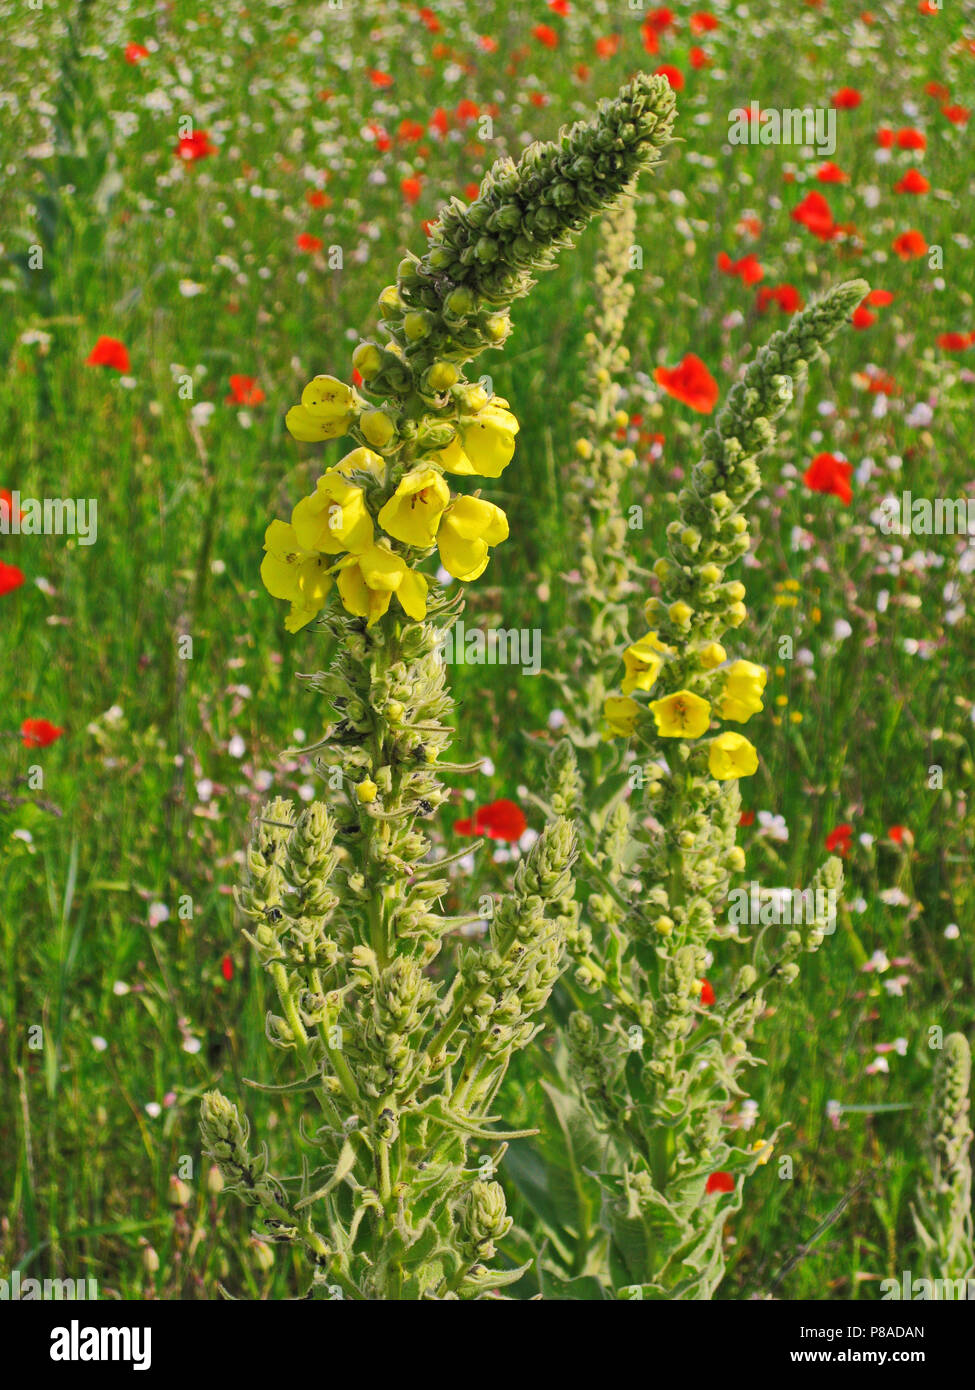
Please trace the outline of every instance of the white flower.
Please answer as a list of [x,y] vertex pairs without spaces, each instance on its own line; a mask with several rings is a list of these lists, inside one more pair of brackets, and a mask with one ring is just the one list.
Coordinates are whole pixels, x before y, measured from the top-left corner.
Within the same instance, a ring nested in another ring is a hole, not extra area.
[[944,936],[950,940],[955,940],[959,938],[960,932],[958,925],[955,923],[950,923],[945,927]]
[[549,714],[547,722],[549,729],[556,730],[564,726],[566,722],[566,714],[560,709],[553,709]]
[[911,899],[903,890],[898,887],[894,887],[881,891],[879,895],[881,900],[885,905],[905,907],[910,906]]
[[199,426],[203,427],[208,424],[215,410],[214,402],[202,401],[193,406],[190,413],[195,423]]
[[98,1052],[103,1052],[107,1050],[108,1044],[106,1039],[99,1035],[94,1035],[91,1040],[93,1048]]
[[762,829],[769,838],[775,841],[786,842],[789,838],[789,832],[783,815],[776,815],[767,811],[758,811],[757,819]]
[[201,778],[196,783],[196,791],[198,799],[204,803],[208,802],[213,794],[214,789],[214,785],[211,779],[207,778]]
[[113,994],[119,997],[123,997],[130,992],[130,987],[126,982],[120,981],[116,981],[113,985]]
[[930,406],[923,402],[918,402],[905,418],[905,422],[908,426],[916,428],[924,428],[931,424],[934,413]]
[[156,1102],[149,1102],[144,1107],[147,1114],[152,1118],[157,1118],[161,1113],[162,1108],[160,1104]]
[[165,903],[151,903],[148,910],[148,924],[152,929],[170,918],[170,912],[168,907]]
[[227,747],[227,751],[229,755],[237,759],[241,758],[244,754],[246,750],[246,745],[243,739],[240,735],[235,734],[228,743]]
[[877,1056],[874,1061],[865,1068],[866,1074],[871,1075],[878,1073],[882,1073],[889,1074],[890,1067],[885,1056]]
[[890,968],[890,961],[886,954],[883,950],[878,949],[873,954],[868,962],[862,967],[865,972],[872,972],[870,971],[883,972]]
[[495,766],[492,759],[486,757],[481,760],[480,770],[485,776],[490,777],[494,775],[495,771]]

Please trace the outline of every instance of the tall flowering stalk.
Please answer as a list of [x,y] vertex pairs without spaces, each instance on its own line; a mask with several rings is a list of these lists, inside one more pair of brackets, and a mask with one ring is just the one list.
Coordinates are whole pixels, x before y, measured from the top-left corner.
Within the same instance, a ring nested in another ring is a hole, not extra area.
[[[746,861],[735,840],[740,806],[738,780],[757,771],[758,751],[736,728],[761,710],[766,671],[741,655],[731,659],[721,640],[745,620],[744,585],[725,576],[750,545],[745,507],[761,484],[757,458],[774,440],[773,420],[785,410],[810,362],[848,319],[868,288],[858,280],[834,289],[772,337],[732,390],[703,442],[704,456],[678,498],[679,516],[667,527],[669,553],[653,566],[660,590],[644,606],[647,630],[624,648],[621,690],[605,700],[606,736],[627,741],[636,754],[588,785],[568,739],[558,746],[553,759],[550,807],[580,826],[582,855],[577,873],[583,909],[569,925],[567,945],[575,967],[568,985],[580,1007],[569,1017],[560,1085],[582,1100],[592,1128],[587,1142],[603,1197],[601,1205],[581,1203],[571,1231],[553,1232],[553,1249],[568,1251],[560,1273],[587,1273],[623,1298],[711,1298],[723,1274],[722,1234],[727,1217],[742,1201],[742,1179],[773,1152],[768,1136],[746,1150],[733,1145],[728,1115],[732,1102],[742,1096],[740,1073],[757,1060],[749,1048],[769,983],[795,980],[800,952],[816,950],[830,929],[842,880],[841,862],[831,858],[816,875],[802,922],[743,938],[727,919],[728,888]],[[706,978],[712,943],[752,946],[720,1001]],[[601,1225],[608,1238],[606,1263],[597,1269],[578,1258],[594,1234],[579,1243],[580,1220]]]
[[[925,1142],[925,1156],[929,1169],[919,1188],[914,1220],[922,1255],[921,1277],[931,1281],[975,1281],[975,1242],[973,1238],[971,1145],[973,1138],[970,1116],[970,1097],[972,1069],[970,1044],[962,1033],[949,1034],[937,1058]],[[971,1298],[968,1282],[962,1297]]]
[[559,646],[566,658],[560,678],[562,702],[577,746],[589,747],[592,757],[599,746],[604,700],[615,682],[616,651],[624,642],[629,625],[628,603],[636,587],[634,551],[624,509],[624,488],[635,459],[634,450],[619,443],[619,432],[629,421],[621,405],[620,379],[630,358],[623,337],[635,287],[627,277],[636,234],[636,211],[633,196],[628,196],[599,223],[593,299],[586,314],[584,387],[570,411],[574,438],[564,472],[563,495],[572,566],[579,574],[568,590],[567,623]]
[[[493,1104],[513,1051],[526,1046],[561,969],[571,906],[575,835],[567,818],[556,819],[532,848],[491,926],[490,947],[463,952],[449,986],[437,964],[445,935],[477,917],[445,918],[436,907],[447,885],[422,827],[445,798],[440,773],[470,770],[443,762],[451,706],[438,651],[461,606],[418,568],[436,549],[447,572],[464,583],[476,580],[509,530],[504,512],[477,492],[452,492],[448,479],[497,478],[512,459],[518,425],[506,402],[464,379],[462,365],[509,335],[509,307],[595,214],[613,204],[669,139],[675,103],[665,79],[639,77],[587,122],[492,168],[474,204],[450,203],[434,226],[423,258],[408,256],[379,300],[384,341],[363,341],[352,356],[361,390],[330,376],[315,377],[287,418],[293,436],[308,443],[350,435],[356,445],[283,520],[268,527],[261,576],[272,594],[291,603],[286,626],[296,632],[320,615],[340,649],[332,669],[311,678],[334,716],[320,743],[323,767],[340,768],[341,790],[301,812],[282,799],[266,806],[249,849],[240,903],[250,941],[271,979],[281,1010],[267,1019],[268,1041],[293,1056],[296,1079],[280,1089],[301,1108],[302,1172],[291,1177],[272,1176],[264,1148],[255,1154],[237,1108],[217,1091],[206,1095],[201,1113],[204,1141],[227,1181],[257,1212],[263,1234],[305,1252],[318,1294],[397,1299],[476,1297],[513,1281],[522,1271],[487,1267],[510,1224],[494,1168],[510,1136],[494,1128]],[[489,1150],[475,1169],[469,1159],[473,1143]]]

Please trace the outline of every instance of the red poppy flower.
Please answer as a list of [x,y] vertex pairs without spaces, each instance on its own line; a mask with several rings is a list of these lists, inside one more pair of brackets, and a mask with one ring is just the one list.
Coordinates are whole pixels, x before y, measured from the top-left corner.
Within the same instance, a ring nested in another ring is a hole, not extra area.
[[251,406],[259,404],[265,400],[265,393],[257,384],[257,379],[253,377],[239,374],[234,374],[229,377],[230,391],[226,398],[226,402],[244,406]]
[[121,341],[105,336],[100,336],[85,362],[89,366],[104,366],[126,374],[130,368],[130,361],[128,352],[125,346]]
[[942,84],[937,82],[929,82],[924,87],[925,94],[944,102],[950,101],[950,89]]
[[607,59],[613,57],[617,52],[620,46],[621,38],[619,34],[613,34],[613,35],[597,38],[595,45],[596,56],[602,59]]
[[915,228],[899,235],[892,244],[892,248],[901,259],[906,260],[922,256],[927,252],[928,246],[922,234]]
[[6,595],[22,585],[25,581],[24,573],[18,566],[9,564],[0,559],[0,596]]
[[296,236],[296,248],[305,253],[315,253],[319,252],[323,249],[324,243],[322,239],[309,233],[303,232]]
[[890,128],[882,127],[876,132],[876,143],[883,148],[891,148],[895,140],[895,134]]
[[827,162],[818,169],[816,175],[817,180],[823,183],[844,183],[849,181],[849,175],[833,162]]
[[396,137],[399,142],[404,143],[414,142],[423,139],[427,128],[420,122],[404,118],[397,128]]
[[319,209],[327,208],[331,206],[332,200],[330,196],[322,190],[315,189],[311,189],[306,192],[305,198],[308,205],[314,208]]
[[651,55],[656,55],[659,51],[659,40],[657,32],[646,20],[641,27],[641,40],[647,53]]
[[546,94],[537,91],[529,93],[529,100],[533,106],[541,108],[548,104],[549,99]]
[[363,385],[363,378],[357,368],[353,368],[352,375],[353,384],[358,388]]
[[685,80],[682,72],[677,68],[669,64],[663,64],[655,70],[655,75],[660,75],[665,76],[673,91],[682,91],[685,85]]
[[540,43],[549,48],[553,49],[558,46],[558,35],[554,29],[547,25],[543,24],[537,24],[532,30],[532,36]]
[[751,826],[754,822],[756,817],[754,811],[741,811],[738,824],[742,827],[746,827]]
[[946,332],[937,338],[937,345],[944,350],[952,352],[964,351],[975,343],[975,333]]
[[813,190],[791,213],[791,218],[807,228],[816,237],[823,240],[832,239],[838,231],[830,207],[824,196]]
[[408,204],[412,206],[419,200],[422,190],[422,179],[418,176],[414,175],[403,179],[400,185],[401,193]]
[[[4,521],[5,525],[9,526],[12,516],[14,503],[12,493],[7,488],[0,488],[0,518]],[[22,520],[24,516],[22,509],[18,508],[18,519]]]
[[476,119],[480,113],[480,107],[475,102],[465,98],[460,101],[455,110],[455,116],[458,121],[462,123],[466,123]]
[[842,823],[834,828],[826,838],[825,845],[827,852],[832,853],[837,852],[843,857],[847,856],[852,839],[853,829],[852,825],[848,823]]
[[707,980],[702,980],[701,997],[701,1002],[704,1007],[712,1007],[716,1002],[716,997],[713,988]]
[[927,138],[919,131],[913,128],[903,128],[897,132],[896,141],[898,148],[906,150],[926,150]]
[[643,23],[658,33],[662,32],[675,24],[675,15],[668,7],[662,7],[648,13]]
[[717,383],[701,359],[689,352],[675,368],[657,367],[654,374],[655,380],[667,393],[699,413],[712,413],[720,394]]
[[570,11],[570,7],[569,0],[548,0],[548,7],[556,14],[563,17],[567,16]]
[[575,65],[574,69],[574,73],[578,81],[583,82],[588,80],[591,71],[588,65],[581,63]]
[[866,372],[856,374],[856,379],[870,394],[896,395],[901,394],[894,378],[888,374],[869,368]]
[[377,150],[382,154],[391,148],[392,140],[388,133],[377,123],[371,121],[366,127],[372,136]]
[[848,87],[843,87],[833,95],[832,104],[836,109],[854,109],[860,105],[862,100],[861,94],[855,89]]
[[969,109],[957,104],[952,105],[947,105],[942,107],[942,114],[951,122],[958,125],[963,125],[967,124],[971,113]]
[[517,842],[528,827],[526,819],[518,804],[506,799],[500,799],[476,811],[473,817],[457,821],[454,825],[455,832],[462,835],[483,836],[502,841]]
[[930,183],[920,172],[914,169],[910,169],[905,174],[894,186],[894,191],[898,193],[922,194],[930,191]]
[[498,42],[491,36],[483,35],[478,38],[478,45],[484,52],[491,53],[495,52],[498,47]]
[[907,827],[897,824],[889,828],[888,832],[888,836],[890,840],[899,845],[906,844],[909,846],[913,844],[914,840],[913,834]]
[[870,312],[871,311],[862,304],[854,310],[851,318],[851,322],[854,329],[860,330],[864,330],[871,327],[876,320],[876,315]]
[[369,79],[373,86],[380,89],[385,89],[392,86],[394,80],[392,76],[379,70],[369,70],[368,75]]
[[193,130],[189,135],[181,137],[174,151],[178,158],[185,162],[190,163],[209,156],[216,152],[216,147],[211,144],[208,132],[201,130]]
[[717,29],[719,25],[718,18],[707,12],[700,12],[690,16],[689,23],[691,33],[696,36]]
[[706,1183],[706,1194],[725,1193],[732,1193],[735,1189],[735,1180],[732,1174],[725,1171],[718,1171],[709,1176]]
[[131,65],[136,65],[145,58],[149,57],[149,49],[138,43],[132,42],[127,45],[124,52],[125,61]]
[[749,253],[735,262],[724,252],[720,252],[717,259],[718,268],[725,274],[736,276],[747,286],[757,283],[764,277],[764,271],[762,267],[754,253]]
[[701,69],[711,64],[712,60],[704,50],[698,47],[692,47],[689,52],[689,60],[692,67],[697,70]]
[[479,184],[475,182],[470,182],[464,186],[464,194],[468,201],[475,201],[479,195]]
[[757,307],[759,312],[764,312],[773,301],[783,313],[795,313],[803,307],[803,300],[796,288],[790,284],[785,284],[777,287],[763,287],[758,291],[757,300]]
[[28,747],[44,748],[49,746],[58,740],[62,735],[64,730],[45,719],[29,718],[22,721],[21,730],[22,742]]
[[418,12],[419,17],[429,32],[434,33],[440,32],[442,27],[440,22],[432,10],[427,7],[422,7]]
[[803,476],[804,483],[810,490],[838,497],[844,505],[850,505],[853,496],[849,481],[853,471],[852,464],[837,458],[833,454],[824,452],[817,455],[811,462]]
[[232,960],[229,955],[225,955],[222,960],[221,965],[221,972],[224,979],[229,982],[233,979],[234,969]]
[[863,302],[870,305],[880,307],[885,307],[889,305],[893,302],[895,297],[893,293],[882,289],[875,289],[870,291]]

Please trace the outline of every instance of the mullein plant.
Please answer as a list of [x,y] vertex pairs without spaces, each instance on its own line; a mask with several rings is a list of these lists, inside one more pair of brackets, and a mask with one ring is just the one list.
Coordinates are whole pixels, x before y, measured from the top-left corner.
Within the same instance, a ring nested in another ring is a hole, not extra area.
[[561,700],[576,748],[587,748],[589,760],[599,757],[604,699],[616,682],[617,653],[629,628],[628,604],[638,587],[635,556],[624,505],[627,481],[637,457],[632,449],[618,440],[630,419],[623,408],[620,380],[631,357],[623,339],[635,288],[628,275],[636,234],[636,208],[632,195],[599,221],[593,297],[586,316],[585,377],[582,391],[569,410],[574,438],[564,466],[562,495],[573,575],[567,591],[567,622],[559,645],[565,659],[558,679]]
[[487,946],[463,950],[451,974],[439,960],[446,935],[479,917],[445,917],[438,909],[450,858],[432,862],[425,824],[446,798],[440,774],[471,770],[445,761],[451,712],[440,648],[462,604],[420,569],[436,549],[443,568],[463,584],[476,580],[509,530],[504,512],[477,491],[452,491],[451,480],[497,479],[513,457],[518,424],[507,403],[464,378],[462,365],[508,337],[510,306],[594,215],[613,205],[670,138],[675,100],[665,79],[639,76],[591,119],[492,167],[471,206],[452,200],[431,229],[425,255],[406,257],[380,299],[382,340],[361,342],[352,355],[355,387],[327,375],[314,378],[286,419],[292,435],[308,443],[350,436],[356,447],[319,478],[315,491],[267,529],[262,575],[271,594],[290,603],[286,626],[294,633],[319,617],[339,652],[331,668],[308,679],[326,701],[330,722],[316,748],[334,794],[301,810],[281,798],[265,806],[251,842],[239,901],[247,937],[271,981],[279,1006],[267,1019],[268,1042],[291,1055],[292,1081],[267,1090],[297,1107],[301,1172],[277,1176],[234,1103],[215,1090],[202,1103],[203,1142],[229,1186],[256,1210],[257,1233],[305,1255],[311,1296],[365,1299],[476,1298],[510,1284],[522,1271],[489,1266],[511,1223],[494,1169],[510,1136],[495,1128],[494,1101],[512,1054],[527,1045],[564,963],[565,934],[571,923],[575,833],[568,818],[555,818],[517,869],[511,893],[496,909]]
[[[936,1059],[925,1141],[925,1160],[929,1169],[920,1183],[913,1217],[922,1258],[920,1277],[935,1285],[940,1281],[966,1281],[963,1297],[970,1300],[975,1279],[975,1240],[973,1236],[970,1098],[972,1067],[970,1046],[965,1036],[956,1032],[946,1037]],[[958,1296],[953,1289],[947,1296]]]
[[[575,1278],[616,1297],[710,1299],[723,1276],[723,1227],[742,1200],[744,1179],[772,1155],[772,1135],[745,1149],[733,1143],[732,1106],[743,1097],[742,1071],[758,1062],[749,1047],[771,983],[794,981],[801,952],[817,950],[831,928],[842,881],[841,860],[831,857],[815,876],[804,922],[773,926],[766,915],[745,935],[728,920],[727,893],[746,860],[735,840],[740,813],[739,779],[758,770],[758,751],[738,728],[763,709],[764,668],[722,645],[746,619],[745,587],[726,573],[750,548],[746,506],[762,483],[756,458],[774,442],[773,421],[786,409],[810,363],[846,322],[868,287],[855,280],[832,290],[772,337],[736,384],[703,441],[703,458],[678,496],[678,516],[667,526],[668,550],[652,567],[660,590],[644,604],[644,624],[624,646],[620,689],[605,700],[605,736],[620,748],[615,768],[601,768],[597,785],[588,782],[569,737],[554,749],[549,804],[553,814],[577,824],[581,853],[576,873],[580,911],[568,922],[567,947],[573,966],[563,983],[578,1007],[565,1020],[563,1049],[552,1057],[559,1081],[545,1089],[562,1129],[573,1134],[568,1174],[557,1190],[570,1196],[560,1214],[550,1202],[537,1208],[549,1242],[547,1259],[555,1288]],[[741,947],[735,975],[717,997],[705,975],[716,943]],[[530,1169],[516,1148],[514,1174],[524,1178]],[[586,1193],[594,1176],[599,1200]],[[518,1183],[530,1202],[531,1183]],[[550,1150],[541,1162],[560,1161]]]

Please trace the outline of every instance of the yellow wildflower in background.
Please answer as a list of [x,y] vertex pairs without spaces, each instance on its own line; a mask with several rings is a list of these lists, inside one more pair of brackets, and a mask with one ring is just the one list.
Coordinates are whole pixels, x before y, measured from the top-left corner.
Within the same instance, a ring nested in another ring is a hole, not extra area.
[[707,700],[687,690],[682,690],[651,703],[649,707],[654,716],[658,733],[663,737],[698,738],[709,728],[711,709]]
[[738,778],[755,774],[758,767],[758,757],[756,748],[742,735],[732,732],[724,732],[712,740],[709,749],[709,770],[712,777],[719,781]]
[[486,567],[489,559],[489,548],[507,539],[509,532],[507,518],[502,509],[479,498],[459,495],[445,513],[437,537],[437,543],[442,563],[448,572],[458,580],[469,582],[479,577]]

